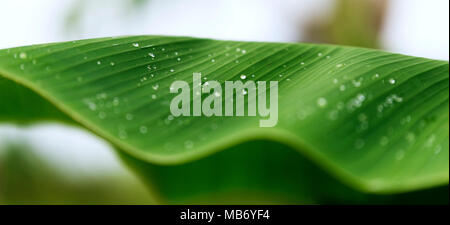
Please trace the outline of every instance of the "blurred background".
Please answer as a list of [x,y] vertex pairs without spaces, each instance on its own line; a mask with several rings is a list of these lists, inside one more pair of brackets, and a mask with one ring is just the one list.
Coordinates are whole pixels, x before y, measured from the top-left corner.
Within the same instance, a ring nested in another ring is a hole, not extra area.
[[[326,43],[374,48],[415,56],[444,60],[449,60],[449,0],[237,0],[40,0],[9,0],[1,2],[0,27],[0,49],[34,44],[100,37],[139,34],[179,35],[231,40],[283,42],[303,42]],[[57,124],[41,124],[22,126],[0,123],[0,204],[46,203],[50,204],[59,203],[81,204],[92,203],[152,204],[157,203],[138,178],[123,165],[108,144],[95,136],[80,129]]]

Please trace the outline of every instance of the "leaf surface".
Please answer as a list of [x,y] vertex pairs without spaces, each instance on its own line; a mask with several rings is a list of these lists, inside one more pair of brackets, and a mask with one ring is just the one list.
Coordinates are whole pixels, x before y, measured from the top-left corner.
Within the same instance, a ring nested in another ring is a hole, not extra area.
[[[348,185],[359,190],[376,193],[397,193],[448,184],[449,153],[449,66],[447,62],[407,56],[367,49],[327,45],[222,41],[184,37],[144,36],[93,39],[0,50],[0,93],[1,103],[0,120],[25,122],[41,119],[55,119],[83,125],[133,157],[153,164],[168,165],[193,162],[219,151],[253,140],[266,140],[284,145],[296,151]],[[191,84],[193,73],[201,73],[204,82],[215,80],[222,84],[226,81],[278,81],[278,124],[272,128],[259,128],[260,117],[205,117],[173,117],[169,105],[175,95],[169,92],[170,85],[176,80],[184,80]],[[252,152],[256,161],[267,152],[263,147],[260,151]]]

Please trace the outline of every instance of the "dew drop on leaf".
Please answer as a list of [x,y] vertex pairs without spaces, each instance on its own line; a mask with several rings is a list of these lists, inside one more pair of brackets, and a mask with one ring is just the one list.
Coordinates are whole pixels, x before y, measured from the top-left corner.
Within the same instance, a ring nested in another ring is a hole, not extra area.
[[190,149],[194,147],[194,143],[192,141],[188,140],[186,141],[185,141],[184,145],[186,149]]
[[128,121],[133,120],[133,115],[129,113],[127,113],[125,117],[127,121],[128,120],[130,120]]
[[126,131],[123,129],[119,129],[119,138],[122,139],[127,139],[128,136]]
[[401,160],[403,159],[405,154],[404,151],[405,150],[400,150],[402,149],[398,150],[395,156],[396,160],[400,161]]
[[101,119],[105,119],[106,115],[106,113],[104,112],[99,112],[98,117]]
[[317,99],[317,105],[322,108],[326,106],[327,104],[327,100],[325,98],[321,97]]
[[148,128],[145,126],[140,126],[139,131],[141,132],[139,133],[146,134],[148,132]]
[[441,152],[442,148],[442,146],[441,145],[437,145],[434,150],[434,151],[435,154],[439,154]]
[[396,83],[396,80],[392,78],[390,78],[389,81],[389,83],[393,85],[394,84]]
[[339,113],[337,110],[333,110],[329,112],[328,117],[329,119],[334,121],[334,120],[338,119]]
[[114,106],[118,106],[120,102],[120,101],[118,97],[114,97],[112,102]]
[[365,143],[366,142],[362,139],[357,139],[354,144],[354,146],[356,149],[360,149],[364,147]]
[[26,59],[27,58],[27,54],[25,52],[21,52],[19,55],[20,58],[22,59]]
[[389,141],[388,137],[384,136],[382,138],[381,136],[380,143],[381,146],[386,146],[389,142]]

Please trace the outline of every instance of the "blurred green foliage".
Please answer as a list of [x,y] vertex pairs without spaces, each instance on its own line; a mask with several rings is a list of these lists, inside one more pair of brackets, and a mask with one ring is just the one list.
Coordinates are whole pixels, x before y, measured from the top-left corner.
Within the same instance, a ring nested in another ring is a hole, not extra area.
[[31,147],[25,144],[10,144],[5,148],[0,148],[0,204],[154,204],[155,202],[146,189],[142,187],[140,182],[130,177],[105,173],[90,177],[70,176],[60,171],[61,168],[53,166],[39,155],[33,152]]

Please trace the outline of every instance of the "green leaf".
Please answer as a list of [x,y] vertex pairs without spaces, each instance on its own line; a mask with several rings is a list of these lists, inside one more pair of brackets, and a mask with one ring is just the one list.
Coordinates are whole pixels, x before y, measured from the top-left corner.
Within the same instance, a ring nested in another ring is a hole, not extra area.
[[[183,37],[145,36],[94,39],[0,50],[0,74],[6,79],[0,79],[0,121],[32,122],[39,119],[53,119],[82,125],[110,142],[126,154],[123,158],[135,158],[147,162],[145,167],[158,168],[144,174],[156,174],[155,182],[166,182],[165,188],[186,169],[180,163],[203,165],[190,170],[191,178],[200,170],[213,170],[215,165],[228,170],[215,171],[231,182],[228,186],[248,187],[250,191],[262,186],[269,190],[267,177],[274,178],[284,171],[294,179],[299,179],[310,170],[296,164],[305,162],[301,158],[306,158],[323,169],[344,184],[360,191],[374,193],[399,193],[444,185],[448,184],[449,162],[449,124],[449,62],[407,56],[367,49],[326,45],[221,41]],[[272,128],[259,128],[260,117],[205,117],[173,117],[168,106],[175,95],[168,90],[174,80],[184,80],[191,84],[193,73],[201,73],[205,81],[217,80],[222,84],[226,81],[246,80],[265,81],[278,81],[278,124]],[[285,193],[300,193],[303,182],[293,181],[280,189]],[[246,176],[236,175],[248,169],[252,175],[258,174],[256,167],[268,175],[245,183]],[[224,154],[234,146],[240,154],[227,156],[215,162],[214,157]],[[273,164],[267,162],[272,158],[279,161]],[[213,163],[201,163],[204,157]],[[216,183],[221,179],[210,178]]]

